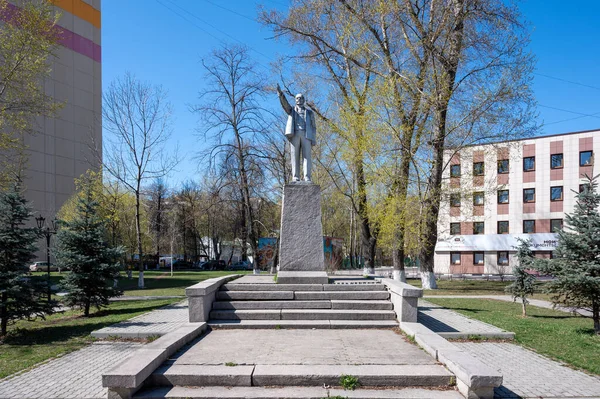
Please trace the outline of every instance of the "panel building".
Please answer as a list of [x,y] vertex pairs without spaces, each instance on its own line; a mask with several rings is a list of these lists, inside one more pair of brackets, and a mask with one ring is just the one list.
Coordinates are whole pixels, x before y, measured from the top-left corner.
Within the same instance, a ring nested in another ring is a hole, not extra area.
[[557,243],[556,231],[563,228],[565,213],[573,213],[577,192],[583,189],[584,175],[598,173],[594,166],[594,155],[600,151],[600,130],[553,135],[470,147],[457,151],[450,149],[445,153],[444,192],[438,222],[438,239],[435,256],[435,272],[447,274],[487,274],[510,273],[515,261],[517,238],[531,239],[531,248],[538,257],[551,257]]
[[[29,153],[29,163],[25,178],[26,193],[36,212],[47,218],[53,218],[55,214],[75,190],[74,180],[89,169],[97,167],[98,163],[91,150],[91,146],[94,141],[101,147],[102,136],[101,125],[101,23],[100,0],[50,0],[60,15],[57,29],[61,31],[61,40],[54,57],[50,60],[52,71],[50,78],[44,82],[46,93],[65,105],[55,118],[38,118],[37,125],[38,134],[28,136],[26,140]],[[9,7],[16,10],[19,6],[19,0],[10,0]]]

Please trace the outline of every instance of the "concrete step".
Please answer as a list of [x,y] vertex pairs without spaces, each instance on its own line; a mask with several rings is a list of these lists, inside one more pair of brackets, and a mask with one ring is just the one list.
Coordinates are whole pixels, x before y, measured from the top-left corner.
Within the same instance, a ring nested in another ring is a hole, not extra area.
[[[323,285],[323,291],[381,291],[385,290],[385,286],[383,284],[375,283],[370,283],[368,284],[331,284]],[[298,289],[296,291],[308,291],[310,290]]]
[[294,291],[218,291],[216,294],[216,299],[219,300],[294,300]]
[[321,309],[261,309],[259,310],[214,310],[210,312],[210,319],[213,320],[394,320],[396,315],[394,311],[390,310],[343,310]]
[[315,291],[298,291],[294,292],[294,299],[297,300],[387,300],[389,297],[389,291],[349,291],[325,291],[321,292]]
[[246,399],[250,398],[263,399],[318,399],[330,397],[342,397],[351,399],[465,399],[460,393],[454,390],[447,390],[416,388],[386,389],[359,389],[352,391],[348,391],[340,389],[326,389],[322,387],[223,387],[177,387],[161,387],[147,389],[136,394],[134,399],[213,399],[217,398],[230,399]]
[[332,309],[332,301],[296,301],[292,300],[290,301],[217,301],[213,303],[213,310],[228,310],[263,309]]
[[150,384],[156,386],[186,386],[190,387],[203,386],[314,386],[320,387],[324,385],[337,386],[342,375],[350,375],[356,377],[362,387],[424,387],[448,387],[452,384],[454,376],[442,366],[438,365],[280,365],[238,365],[230,367],[223,365],[174,365],[162,366],[153,373],[150,380]]
[[323,291],[323,284],[257,284],[247,283],[243,284],[233,282],[225,284],[221,287],[221,291],[295,291],[299,290],[304,291]]
[[370,300],[366,301],[362,300],[331,300],[331,309],[345,309],[368,310],[392,310],[394,305],[388,300]]
[[218,329],[362,329],[371,328],[382,329],[399,327],[396,320],[211,320],[207,323],[211,328]]

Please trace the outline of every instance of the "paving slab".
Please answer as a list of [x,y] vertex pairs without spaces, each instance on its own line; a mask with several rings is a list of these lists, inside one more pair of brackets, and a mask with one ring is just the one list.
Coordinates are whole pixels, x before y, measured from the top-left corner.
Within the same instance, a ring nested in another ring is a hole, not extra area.
[[40,398],[53,399],[58,398],[77,399],[105,399],[107,395],[107,389],[102,387],[102,381],[101,374],[113,368],[115,364],[130,357],[137,349],[141,348],[143,344],[128,342],[100,342],[88,346],[82,349],[44,363],[29,371],[0,380],[0,398]]
[[477,335],[490,338],[513,339],[515,334],[486,323],[466,317],[451,310],[435,304],[419,299],[417,321],[433,331],[446,338],[463,338],[474,335]]
[[454,344],[489,366],[499,371],[503,376],[503,384],[498,388],[494,388],[494,397],[503,399],[532,398],[600,398],[600,378],[575,370],[525,348],[509,343],[466,343],[458,342]]
[[259,275],[245,275],[232,281],[236,284],[276,284],[274,277],[276,275],[268,274],[261,274]]
[[96,338],[107,338],[111,337],[130,338],[145,338],[153,336],[161,336],[167,333],[175,330],[189,321],[187,300],[180,303],[166,306],[133,318],[92,332],[91,335]]
[[416,346],[406,341],[403,336],[391,330],[349,330],[339,329],[314,331],[310,330],[266,330],[213,330],[189,345],[177,355],[173,357],[173,364],[212,365],[220,365],[231,362],[241,365],[370,365],[436,364],[435,360]]

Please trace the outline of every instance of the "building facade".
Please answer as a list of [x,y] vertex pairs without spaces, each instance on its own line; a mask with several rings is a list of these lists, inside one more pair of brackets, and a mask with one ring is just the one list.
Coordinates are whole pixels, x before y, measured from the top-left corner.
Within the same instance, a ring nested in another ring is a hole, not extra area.
[[537,257],[551,257],[557,243],[556,231],[563,228],[565,213],[573,213],[577,193],[583,188],[585,174],[592,176],[599,171],[594,164],[594,155],[600,151],[600,130],[553,135],[463,148],[459,151],[447,150],[445,155],[444,192],[438,220],[438,239],[435,256],[435,272],[446,274],[509,274],[516,261],[515,255],[518,238],[531,239],[531,248]]
[[[101,149],[102,138],[101,123],[101,104],[102,100],[101,79],[101,0],[50,0],[60,17],[57,28],[61,33],[60,45],[50,60],[52,71],[51,76],[44,81],[45,92],[64,105],[55,118],[38,118],[36,125],[39,134],[26,136],[26,144],[28,148],[29,162],[25,175],[26,196],[32,203],[35,211],[48,219],[53,218],[55,214],[75,190],[74,180],[91,168],[97,168],[99,162],[92,149],[96,144]],[[9,7],[18,9],[20,0],[10,0]]]

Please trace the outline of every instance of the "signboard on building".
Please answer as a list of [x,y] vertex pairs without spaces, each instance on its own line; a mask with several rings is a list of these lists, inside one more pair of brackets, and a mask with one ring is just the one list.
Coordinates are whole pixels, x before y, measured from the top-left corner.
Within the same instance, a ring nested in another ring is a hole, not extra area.
[[527,240],[531,241],[530,249],[534,251],[552,251],[556,248],[558,241],[558,235],[554,233],[538,233],[534,234],[511,234],[459,235],[437,240],[435,252],[472,251],[515,251],[519,244],[518,239]]

